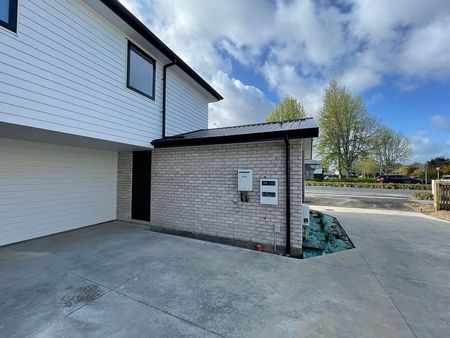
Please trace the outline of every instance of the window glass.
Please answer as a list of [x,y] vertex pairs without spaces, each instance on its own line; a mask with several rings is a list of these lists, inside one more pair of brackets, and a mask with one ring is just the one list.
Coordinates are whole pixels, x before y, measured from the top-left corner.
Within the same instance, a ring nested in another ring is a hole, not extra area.
[[9,21],[9,16],[10,0],[0,0],[0,20],[8,23]]
[[148,96],[153,96],[153,86],[154,68],[153,63],[148,60],[142,56],[131,47],[130,46],[129,59],[129,86],[133,89],[137,90]]

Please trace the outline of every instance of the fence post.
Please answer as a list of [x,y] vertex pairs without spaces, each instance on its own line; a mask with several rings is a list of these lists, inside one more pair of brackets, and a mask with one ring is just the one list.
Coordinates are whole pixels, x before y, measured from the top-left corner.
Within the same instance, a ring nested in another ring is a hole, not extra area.
[[435,212],[436,212],[440,210],[440,199],[441,195],[440,190],[440,185],[438,181],[434,181],[433,183],[434,185],[434,198]]

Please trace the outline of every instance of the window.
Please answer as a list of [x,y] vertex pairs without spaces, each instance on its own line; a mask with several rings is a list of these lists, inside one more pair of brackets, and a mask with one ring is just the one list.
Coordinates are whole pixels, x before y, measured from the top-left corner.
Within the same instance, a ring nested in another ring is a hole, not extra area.
[[130,42],[128,42],[128,64],[127,87],[149,98],[154,99],[155,75],[155,60],[148,55],[146,53]]
[[0,0],[0,26],[2,26],[14,32],[16,32],[17,26],[17,14],[18,0]]

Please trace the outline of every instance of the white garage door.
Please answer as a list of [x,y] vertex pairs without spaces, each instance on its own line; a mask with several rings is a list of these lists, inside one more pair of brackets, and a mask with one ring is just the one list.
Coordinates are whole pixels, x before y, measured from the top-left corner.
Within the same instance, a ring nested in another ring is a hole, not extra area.
[[116,152],[62,146],[49,144],[0,138],[0,245],[3,245],[111,220],[116,219],[116,184],[117,156]]

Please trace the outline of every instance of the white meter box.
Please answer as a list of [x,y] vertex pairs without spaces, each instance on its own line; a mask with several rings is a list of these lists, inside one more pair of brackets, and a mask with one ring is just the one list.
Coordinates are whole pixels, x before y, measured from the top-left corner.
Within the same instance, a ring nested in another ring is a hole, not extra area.
[[252,170],[250,169],[238,169],[238,191],[252,191],[253,189],[253,179]]
[[306,204],[302,204],[302,225],[309,225],[310,223],[310,209],[309,205]]
[[260,204],[277,205],[278,205],[278,179],[261,179],[260,182]]

